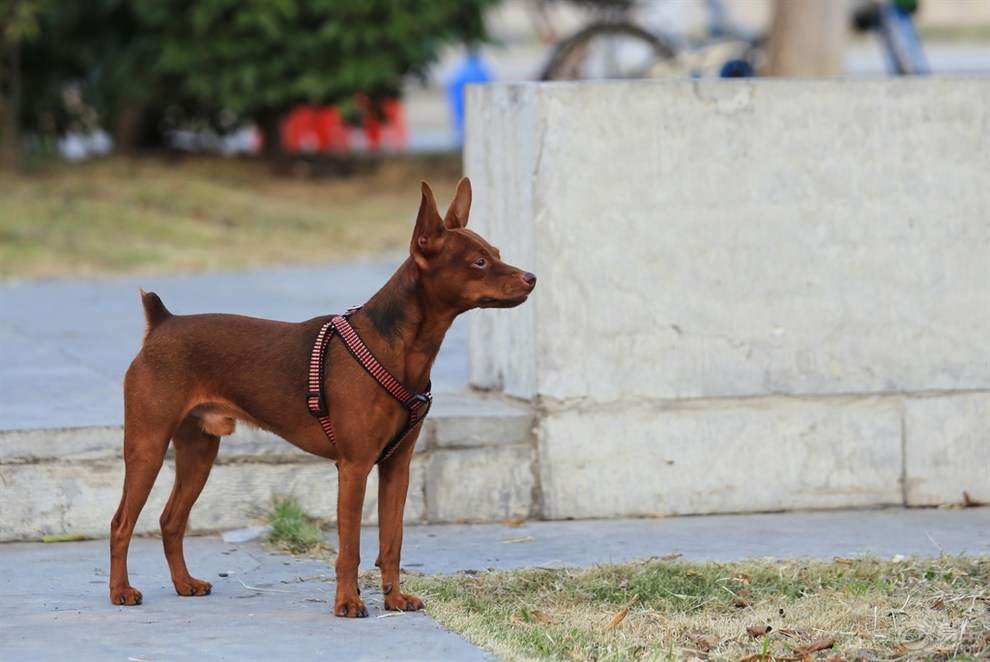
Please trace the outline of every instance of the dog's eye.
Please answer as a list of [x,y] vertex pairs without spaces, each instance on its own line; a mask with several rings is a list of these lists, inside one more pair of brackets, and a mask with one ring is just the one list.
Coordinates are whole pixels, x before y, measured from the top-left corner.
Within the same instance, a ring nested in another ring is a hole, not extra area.
[[487,261],[484,257],[480,257],[476,260],[475,260],[472,266],[482,269],[487,266]]

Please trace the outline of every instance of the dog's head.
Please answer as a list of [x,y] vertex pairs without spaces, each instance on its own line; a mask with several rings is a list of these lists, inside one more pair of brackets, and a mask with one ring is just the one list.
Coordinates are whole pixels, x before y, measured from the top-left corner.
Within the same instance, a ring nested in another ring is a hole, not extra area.
[[439,301],[460,312],[477,307],[514,307],[524,302],[535,287],[536,275],[502,262],[499,250],[471,230],[466,229],[472,198],[470,181],[464,177],[458,183],[455,195],[444,217],[440,216],[433,193],[428,184],[422,183],[422,197],[410,248],[411,256],[419,272],[423,288]]

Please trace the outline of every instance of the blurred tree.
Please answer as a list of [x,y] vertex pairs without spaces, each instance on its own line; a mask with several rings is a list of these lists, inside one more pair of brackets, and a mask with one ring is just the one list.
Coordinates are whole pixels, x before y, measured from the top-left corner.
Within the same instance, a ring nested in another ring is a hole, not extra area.
[[111,130],[119,147],[126,150],[135,146],[139,125],[135,117],[160,99],[158,84],[152,71],[159,53],[158,36],[143,28],[132,8],[130,0],[88,0],[84,2],[67,2],[60,0],[40,0],[38,15],[38,38],[23,45],[21,59],[24,82],[24,106],[29,112],[22,113],[21,124],[27,129],[43,135],[63,132],[68,130],[87,131],[101,126]]
[[37,0],[0,0],[0,167],[15,168],[19,165],[21,148],[20,125],[19,121],[21,105],[21,74],[20,53],[21,45],[37,33],[36,16],[40,7]]
[[483,9],[498,0],[136,0],[134,7],[144,26],[161,37],[161,50],[154,70],[164,89],[171,91],[173,104],[229,113],[235,118],[254,120],[263,131],[266,151],[270,156],[280,150],[278,128],[281,117],[299,103],[325,104],[353,102],[360,93],[374,102],[400,96],[402,78],[409,74],[423,74],[447,43],[476,42],[484,38]]
[[[255,121],[263,130],[267,152],[274,153],[280,148],[278,129],[280,118],[297,103],[352,105],[361,94],[372,102],[399,96],[403,76],[424,73],[445,45],[459,42],[474,43],[484,38],[483,9],[497,0],[0,0],[0,44],[9,60],[20,61],[23,100],[21,112],[6,116],[20,119],[20,126],[41,134],[106,127],[113,131],[119,149],[134,146],[150,123],[158,131],[162,118],[206,118],[218,129],[230,128],[241,120]],[[15,13],[32,19],[20,22],[32,28],[38,37],[27,41],[6,17]]]

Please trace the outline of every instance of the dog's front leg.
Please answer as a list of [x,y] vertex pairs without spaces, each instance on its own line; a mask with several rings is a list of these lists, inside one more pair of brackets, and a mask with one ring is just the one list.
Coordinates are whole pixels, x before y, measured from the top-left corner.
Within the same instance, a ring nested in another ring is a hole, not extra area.
[[411,457],[415,439],[405,448],[401,449],[379,466],[379,552],[376,564],[381,570],[384,605],[387,610],[414,611],[421,609],[424,604],[418,597],[400,592],[400,560],[402,543],[404,506],[408,489]]
[[339,481],[337,514],[338,518],[338,555],[335,568],[337,585],[334,606],[334,614],[341,617],[355,618],[369,616],[365,605],[359,596],[358,579],[358,570],[360,559],[360,539],[363,502],[369,468],[362,465],[346,464],[342,462],[338,467],[338,477]]

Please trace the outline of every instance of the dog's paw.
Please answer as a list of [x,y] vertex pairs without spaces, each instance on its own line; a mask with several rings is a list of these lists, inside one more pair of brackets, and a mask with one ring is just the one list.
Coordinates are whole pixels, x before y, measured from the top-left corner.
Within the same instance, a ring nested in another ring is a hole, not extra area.
[[368,616],[368,611],[363,601],[356,596],[351,597],[339,597],[335,600],[334,611],[335,616],[347,618],[364,618]]
[[142,602],[142,593],[130,586],[126,586],[122,588],[110,590],[110,600],[112,604],[117,605],[129,606],[140,605]]
[[385,595],[384,604],[386,610],[397,611],[418,611],[424,607],[422,600],[414,595],[395,592]]
[[179,581],[173,580],[177,594],[184,597],[199,596],[205,596],[210,594],[212,589],[211,583],[190,577]]

